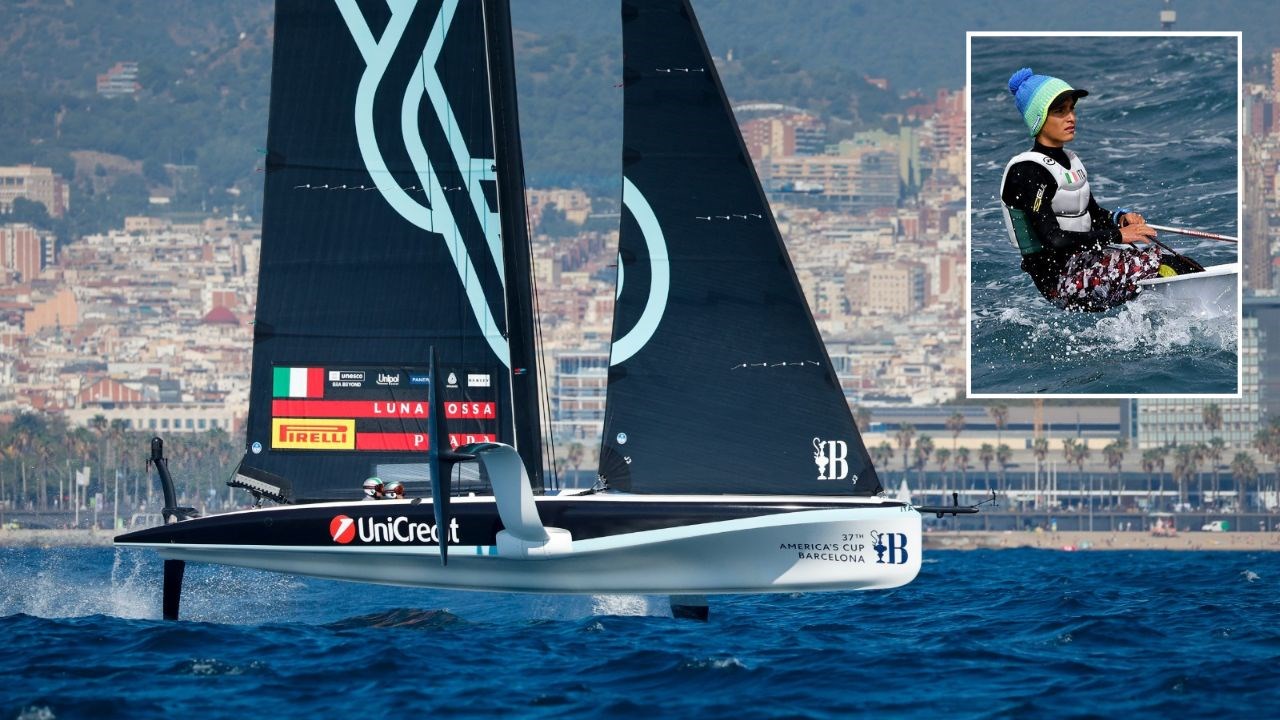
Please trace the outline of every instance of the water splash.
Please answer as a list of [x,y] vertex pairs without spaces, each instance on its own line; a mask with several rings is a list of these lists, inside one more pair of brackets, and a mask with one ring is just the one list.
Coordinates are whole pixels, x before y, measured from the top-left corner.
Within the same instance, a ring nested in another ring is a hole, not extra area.
[[46,561],[33,568],[19,561],[0,565],[0,583],[6,590],[0,597],[0,615],[24,614],[51,619],[104,615],[128,619],[155,617],[159,615],[158,585],[146,576],[146,567],[136,552],[117,550],[113,560],[109,577],[86,576],[76,564],[70,561],[71,553],[64,551],[52,551],[45,555]]

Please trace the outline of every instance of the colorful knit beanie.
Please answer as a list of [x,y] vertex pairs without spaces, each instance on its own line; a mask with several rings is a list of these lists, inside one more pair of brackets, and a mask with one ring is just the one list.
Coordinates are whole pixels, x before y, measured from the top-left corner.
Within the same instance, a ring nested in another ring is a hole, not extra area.
[[1088,91],[1074,89],[1064,81],[1054,77],[1034,74],[1030,68],[1022,68],[1013,74],[1008,83],[1008,89],[1014,95],[1016,105],[1030,131],[1030,135],[1034,137],[1039,133],[1047,117],[1049,108],[1055,99],[1064,92],[1070,92],[1077,98],[1088,95]]

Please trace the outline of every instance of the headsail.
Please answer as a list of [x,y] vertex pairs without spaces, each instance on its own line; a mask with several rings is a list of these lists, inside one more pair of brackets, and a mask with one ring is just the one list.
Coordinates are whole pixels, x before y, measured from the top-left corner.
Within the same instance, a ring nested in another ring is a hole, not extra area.
[[755,172],[688,0],[639,0],[623,3],[624,67],[624,205],[610,375],[600,471],[611,487],[641,493],[725,493],[874,495],[882,489],[854,421]]
[[[510,336],[527,337],[531,315],[508,312],[502,230],[524,226],[520,159],[496,156],[511,149],[507,131],[495,142],[490,90],[514,78],[493,78],[487,59],[485,10],[479,0],[409,0],[390,4],[337,0],[277,0],[263,232],[245,470],[272,473],[292,481],[294,498],[341,497],[357,491],[362,478],[376,473],[408,482],[426,481],[428,351],[438,352],[445,414],[438,426],[455,444],[475,440],[515,441],[537,436],[537,413],[518,420],[533,427],[517,432],[513,418]],[[532,479],[540,477],[539,449],[530,447]],[[535,377],[522,351],[520,374]]]

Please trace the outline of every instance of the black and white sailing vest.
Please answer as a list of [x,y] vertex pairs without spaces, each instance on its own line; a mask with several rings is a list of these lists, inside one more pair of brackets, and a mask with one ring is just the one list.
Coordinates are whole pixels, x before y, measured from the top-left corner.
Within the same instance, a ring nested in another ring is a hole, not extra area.
[[[1031,151],[1023,152],[1010,160],[1003,173],[1000,187],[1002,192],[1010,170],[1017,163],[1029,161],[1038,163],[1051,173],[1057,183],[1057,189],[1052,201],[1051,208],[1062,230],[1076,232],[1088,232],[1091,228],[1091,219],[1087,211],[1090,195],[1090,189],[1085,168],[1076,154],[1069,150],[1065,150],[1070,162],[1069,168],[1041,152]],[[1040,252],[1044,247],[1031,228],[1028,219],[1022,210],[1010,207],[1002,202],[1002,214],[1010,243],[1024,255]],[[1039,210],[1043,190],[1033,201],[1033,209]]]

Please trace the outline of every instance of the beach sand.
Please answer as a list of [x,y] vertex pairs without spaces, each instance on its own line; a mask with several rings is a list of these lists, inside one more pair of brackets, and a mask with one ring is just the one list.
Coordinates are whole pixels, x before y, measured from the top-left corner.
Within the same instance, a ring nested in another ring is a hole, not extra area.
[[1155,536],[1148,532],[1029,532],[1025,531],[991,532],[940,531],[925,533],[924,544],[927,549],[994,549],[1027,548],[1066,550],[1197,550],[1274,551],[1280,550],[1280,532],[1190,532],[1169,536]]

